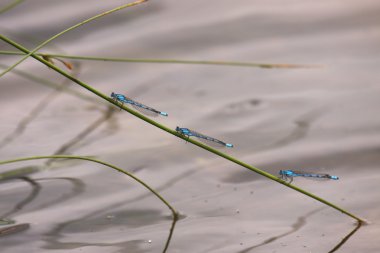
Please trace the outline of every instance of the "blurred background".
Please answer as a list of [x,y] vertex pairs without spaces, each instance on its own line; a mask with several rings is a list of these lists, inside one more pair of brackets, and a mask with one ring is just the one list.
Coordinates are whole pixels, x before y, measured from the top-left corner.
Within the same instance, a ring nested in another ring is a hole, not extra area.
[[[122,10],[93,21],[63,35],[40,50],[44,53],[101,57],[229,61],[264,63],[318,65],[313,68],[262,68],[226,66],[65,60],[74,65],[71,74],[105,94],[121,93],[154,108],[169,113],[169,117],[155,118],[159,122],[172,128],[186,127],[233,144],[235,148],[222,150],[247,163],[274,174],[281,169],[298,169],[340,176],[340,181],[314,181],[296,178],[293,183],[326,199],[371,222],[351,237],[337,252],[379,252],[380,220],[380,118],[378,114],[380,103],[379,71],[380,61],[380,2],[373,0],[354,1],[246,0],[175,1],[171,0],[151,0],[143,4]],[[309,198],[172,136],[107,103],[31,58],[0,79],[0,160],[29,156],[60,154],[89,155],[118,166],[133,173],[159,192],[182,214],[167,252],[329,252],[355,227],[352,219]],[[171,214],[165,205],[130,178],[96,164],[74,161],[39,160],[0,166],[0,219],[15,222],[1,227],[0,239],[2,252],[161,252],[169,232]],[[37,0],[23,2],[0,14],[0,33],[31,49],[61,31],[90,17],[126,3],[122,1],[64,1]],[[2,54],[0,58],[1,71],[22,57]],[[4,171],[25,169],[14,177],[5,178]],[[0,51],[18,51],[4,42],[0,42]],[[14,2],[1,0],[0,8]],[[65,68],[59,61],[54,61],[58,67]]]

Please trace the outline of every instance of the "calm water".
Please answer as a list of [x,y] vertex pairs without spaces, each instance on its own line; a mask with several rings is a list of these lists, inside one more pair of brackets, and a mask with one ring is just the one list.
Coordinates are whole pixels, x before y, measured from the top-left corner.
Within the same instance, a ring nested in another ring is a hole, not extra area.
[[[258,1],[238,0],[184,1],[153,1],[107,16],[66,34],[45,47],[41,52],[94,56],[202,60],[224,60],[269,63],[314,64],[322,67],[303,69],[270,69],[193,65],[122,63],[87,61],[74,62],[74,75],[107,95],[113,92],[123,93],[145,104],[169,113],[169,118],[160,117],[158,121],[172,128],[187,127],[236,145],[226,153],[276,175],[279,169],[306,169],[340,176],[340,181],[324,182],[296,178],[293,183],[326,199],[371,222],[352,236],[337,252],[379,252],[380,220],[380,116],[380,75],[380,2],[372,0],[354,1]],[[98,98],[35,61],[31,58],[0,79],[0,160],[29,156],[60,154],[91,155],[131,172],[158,191],[181,213],[168,252],[329,252],[356,227],[352,219],[311,199],[165,133],[125,112],[111,109]],[[23,168],[28,172],[8,180],[0,179],[0,217],[14,220],[14,225],[0,226],[1,253],[32,252],[162,252],[171,225],[170,210],[143,187],[126,176],[92,162],[39,160],[0,166],[0,172]],[[57,33],[91,16],[125,3],[125,1],[61,1],[39,0],[24,2],[0,16],[0,32],[31,49]],[[0,68],[13,63],[20,57],[0,55]],[[15,50],[4,43],[0,43],[0,50]],[[12,2],[1,0],[1,7]],[[69,93],[62,88],[69,88],[77,93]]]

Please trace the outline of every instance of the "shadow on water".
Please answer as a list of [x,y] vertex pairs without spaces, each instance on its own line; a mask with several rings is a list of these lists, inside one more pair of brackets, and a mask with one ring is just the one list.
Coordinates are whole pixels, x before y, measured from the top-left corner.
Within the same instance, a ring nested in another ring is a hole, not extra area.
[[[66,194],[48,203],[38,206],[37,210],[51,206],[62,202],[76,196],[84,191],[85,185],[79,180],[68,178],[49,178],[33,180],[28,177],[24,177],[19,175],[17,179],[25,181],[32,185],[32,191],[26,198],[17,204],[10,211],[6,212],[4,216],[12,215],[21,210],[35,199],[41,190],[41,185],[35,181],[40,180],[68,180],[75,186],[70,194]],[[14,131],[0,141],[0,149],[13,141],[20,136],[27,128],[28,124],[34,121],[43,110],[48,107],[51,102],[64,90],[70,81],[65,79],[62,84],[58,85],[55,90],[39,101],[26,117],[21,120],[17,125]],[[69,141],[61,146],[53,155],[63,154],[78,143],[82,141],[90,134],[105,122],[109,120],[115,110],[113,106],[109,106],[107,111],[103,113],[101,117],[91,124]],[[52,240],[53,244],[50,244],[51,248],[59,244],[59,249],[70,248],[74,248],[80,246],[96,245],[97,246],[119,246],[124,248],[118,252],[129,252],[134,248],[138,249],[138,244],[142,241],[136,240],[118,243],[96,243],[92,244],[84,243],[60,243]],[[28,229],[31,226],[28,224],[18,224],[1,230],[0,235],[8,235]],[[173,218],[168,238],[163,252],[166,252],[173,233],[176,222],[179,216],[173,212]],[[51,235],[60,238],[60,231],[67,226],[71,222],[63,223],[51,232],[45,235]],[[193,172],[187,172],[168,182],[160,188],[164,189],[170,186]],[[151,217],[152,213],[145,211],[136,212],[140,215],[146,213],[144,220],[146,223],[146,217]],[[144,194],[143,196],[137,197],[127,202],[133,202],[149,196],[152,194]],[[106,209],[94,212],[95,215],[111,208],[108,206]],[[142,15],[133,14],[129,16],[132,18],[140,17]],[[51,165],[52,160],[48,160],[45,167]],[[124,201],[117,204],[120,206],[127,204]],[[75,67],[74,70],[79,71],[79,67]],[[125,22],[125,18],[123,15],[122,21]],[[4,177],[0,177],[0,180],[4,180]],[[17,169],[12,172],[16,173]],[[78,75],[73,73],[73,76]]]
[[306,224],[306,219],[312,215],[322,210],[324,207],[313,210],[303,216],[299,217],[296,221],[291,227],[293,227],[289,231],[284,233],[277,236],[272,237],[259,244],[249,247],[243,250],[238,252],[239,253],[245,253],[249,252],[254,249],[271,243],[281,238],[293,233],[297,231]]
[[[4,221],[8,221],[9,222],[2,225],[6,225],[13,224],[15,221],[6,217],[11,216],[20,211],[28,204],[32,202],[38,195],[41,189],[41,186],[34,180],[28,177],[23,176],[21,177],[9,178],[5,180],[5,182],[9,180],[21,180],[27,182],[31,187],[32,188],[29,194],[12,208],[12,209],[7,212],[0,214],[0,220]],[[0,228],[0,237],[6,236],[22,232],[30,228],[30,224],[28,223],[21,223],[23,224],[18,224],[9,226],[2,228]]]
[[[322,109],[316,109],[312,111],[305,113],[293,121],[294,127],[288,134],[280,138],[273,143],[260,147],[258,151],[273,150],[280,147],[285,146],[300,140],[304,138],[308,133],[311,127],[313,122],[322,114]],[[236,171],[238,172],[231,173],[223,179],[224,182],[231,183],[243,183],[252,181],[257,179],[257,174],[246,171]]]
[[[267,121],[275,119],[276,115],[269,117],[261,118],[262,115],[266,115],[268,111],[275,110],[279,107],[286,104],[287,101],[279,102],[268,101],[263,98],[257,97],[233,103],[232,103],[217,110],[211,117],[215,117],[216,120],[227,117],[238,120],[244,120],[248,117],[257,116],[259,118],[247,125],[239,134],[247,137],[254,136],[252,133],[258,127],[262,130],[269,131],[265,128],[271,128],[273,123]],[[273,136],[279,136],[275,138],[277,139],[261,141],[259,146],[250,147],[250,152],[263,152],[280,148],[296,142],[305,138],[308,134],[313,125],[318,119],[329,110],[324,106],[320,106],[313,108],[309,108],[310,106],[305,102],[301,105],[306,109],[302,109],[301,115],[287,117],[285,122],[288,127],[281,131],[284,133],[278,134],[272,134],[270,138]],[[255,138],[251,141],[256,142],[259,140]],[[291,109],[297,109],[294,105]]]
[[[66,180],[72,183],[74,186],[71,192],[60,197],[54,200],[49,203],[43,204],[35,209],[38,210],[60,203],[77,196],[84,191],[84,185],[82,181],[78,179],[72,178],[54,178],[34,179],[24,176],[8,178],[3,182],[5,182],[12,180],[21,180],[26,182],[31,185],[32,188],[29,194],[22,200],[15,205],[12,209],[7,212],[0,214],[0,220],[9,222],[2,224],[7,225],[14,223],[15,221],[7,217],[14,216],[18,212],[24,209],[25,206],[35,200],[41,191],[42,185],[36,182],[43,180]],[[4,228],[0,229],[0,236],[13,234],[18,232],[22,232],[30,227],[30,225],[26,223],[24,224],[19,224]]]
[[11,235],[17,233],[18,233],[22,232],[30,228],[30,224],[28,223],[24,223],[20,224],[14,225],[8,227],[2,228],[0,230],[0,239],[2,236]]
[[328,252],[328,253],[332,253],[337,251],[340,247],[346,243],[350,237],[358,231],[363,224],[361,223],[363,222],[357,222],[355,228],[340,241],[333,249]]
[[[89,125],[83,130],[69,141],[61,146],[57,151],[52,154],[54,155],[67,154],[67,151],[76,144],[84,139],[104,123],[108,121],[116,110],[114,106],[108,106],[108,109],[104,112],[102,114],[99,118]],[[47,160],[46,165],[51,165],[55,159],[51,159]]]
[[21,201],[15,205],[12,209],[7,212],[4,213],[0,216],[3,220],[3,218],[7,218],[12,215],[23,209],[23,208],[37,197],[41,189],[41,185],[39,184],[34,180],[28,177],[20,177],[16,178],[9,179],[6,181],[11,180],[21,180],[29,184],[31,187],[32,188],[29,194]]
[[[0,149],[10,143],[24,132],[28,124],[32,122],[60,93],[67,85],[68,80],[66,78],[61,85],[56,86],[54,91],[37,103],[37,104],[25,118],[21,120],[14,131],[3,139],[0,143]],[[107,106],[108,109],[102,113],[101,117],[96,120],[69,141],[61,146],[54,154],[55,155],[66,153],[69,149],[76,145],[97,129],[104,123],[108,121],[116,110],[113,106]],[[24,170],[16,170],[6,173],[12,175],[14,180],[15,179],[23,180],[31,184],[33,188],[30,194],[13,208],[9,211],[5,213],[2,217],[6,217],[14,214],[19,211],[34,199],[35,199],[41,189],[41,185],[34,180],[20,175],[24,174]],[[48,180],[57,179],[70,181],[74,186],[71,192],[60,197],[48,203],[43,204],[36,208],[37,210],[51,206],[60,203],[78,195],[84,191],[85,186],[83,182],[77,179],[71,178],[46,178],[37,180]],[[23,231],[31,226],[28,224],[18,224],[0,230],[0,236],[4,235],[8,235]],[[177,218],[174,216],[165,250],[169,244]],[[131,242],[123,242],[119,245],[129,249]],[[50,159],[46,161],[46,166],[50,166],[54,159]],[[95,245],[102,246],[115,246],[115,243],[109,244],[100,244]],[[43,168],[39,168],[32,171],[28,170],[28,174],[39,171]],[[10,179],[2,174],[0,180]],[[86,243],[73,243],[73,245],[89,245]],[[74,67],[75,70],[79,71],[79,67]],[[67,244],[63,244],[64,248],[68,245]],[[149,196],[152,194],[147,194],[144,196]],[[119,204],[122,205],[126,203],[124,202]],[[5,221],[8,219],[1,219]],[[96,138],[97,141],[100,138]]]
[[[138,201],[139,201],[152,195],[149,192],[135,197],[127,201],[124,200],[109,206],[103,209],[96,210],[83,216],[79,218],[68,221],[57,225],[50,231],[45,234],[45,240],[48,244],[43,248],[50,249],[75,248],[79,247],[88,246],[117,246],[124,247],[132,243],[137,250],[138,245],[144,242],[143,240],[134,240],[133,243],[129,241],[117,243],[93,243],[85,242],[87,243],[75,242],[60,242],[60,239],[64,237],[63,235],[64,231],[68,229],[72,226],[87,227],[83,226],[83,222],[91,218],[99,221],[99,216],[103,213],[109,212],[110,210]],[[156,188],[157,191],[162,191],[170,187],[179,182],[190,175],[196,172],[196,170],[191,171],[187,171],[173,178],[160,187]],[[174,228],[178,218],[181,219],[186,216],[182,215],[172,220],[172,222],[167,242],[168,246],[172,235],[174,231]],[[90,229],[88,226],[87,228],[89,231]],[[167,219],[167,216],[164,217]]]
[[[55,98],[57,98],[59,94],[61,94],[62,90],[71,83],[71,80],[65,78],[55,89],[55,90],[50,93],[36,104],[32,110],[19,122],[13,132],[12,132],[3,138],[0,143],[0,149],[7,145],[17,138],[20,137],[27,127],[29,123],[31,123],[43,110],[49,106],[49,103],[53,102]],[[80,69],[79,63],[75,63],[72,75],[74,76],[78,76]]]
[[[7,145],[20,136],[24,132],[27,127],[42,111],[48,107],[51,102],[55,99],[63,92],[67,92],[67,88],[71,81],[71,80],[65,78],[61,84],[55,84],[48,81],[49,86],[53,86],[54,90],[36,104],[29,114],[22,119],[17,125],[13,132],[4,137],[0,142],[0,149]],[[114,111],[109,105],[108,110],[97,120],[93,123],[88,126],[85,130],[80,133],[70,141],[60,147],[53,155],[62,154],[68,150],[72,146],[79,142],[96,129],[111,117]],[[79,62],[73,62],[72,77],[78,77],[80,73],[80,69],[81,65]],[[36,79],[33,75],[29,74],[25,74],[23,71],[13,70],[20,75],[28,79]],[[74,92],[78,97],[82,99],[89,100],[89,98],[83,96],[79,96],[76,92]],[[46,80],[41,80],[37,77],[39,79],[35,80],[40,84],[44,84]],[[52,162],[49,160],[45,163],[48,165]],[[0,67],[4,67],[2,63]]]
[[45,203],[35,208],[35,210],[38,210],[42,209],[59,204],[66,201],[70,199],[78,196],[83,193],[85,189],[85,185],[83,181],[79,179],[75,178],[65,177],[49,177],[51,178],[47,178],[35,179],[35,181],[56,180],[62,180],[70,182],[72,185],[72,187],[69,193],[63,195],[47,203]]
[[318,109],[304,114],[297,119],[293,122],[295,126],[293,130],[286,136],[272,144],[269,148],[271,149],[280,147],[285,146],[303,138],[307,135],[313,122],[320,116],[324,113],[323,112],[322,109]]
[[[34,75],[24,71],[16,69],[12,69],[12,74],[19,76],[28,80],[36,83],[56,90],[61,85],[46,79],[42,78],[39,76]],[[64,86],[60,87],[61,91],[64,92],[69,95],[74,96],[83,100],[90,102],[95,106],[99,105],[102,101],[103,100],[98,100],[95,98],[91,96],[87,95],[81,93],[76,90],[72,89],[68,86]],[[9,67],[8,65],[0,64],[0,68],[5,70],[5,69]]]
[[[289,231],[277,236],[273,237],[272,237],[257,245],[252,246],[238,252],[239,253],[245,253],[249,252],[254,249],[264,245],[266,245],[275,241],[280,238],[284,237],[297,231],[306,224],[306,219],[312,215],[320,211],[326,207],[322,207],[312,211],[303,216],[299,217],[296,222],[292,225],[292,229]],[[363,225],[362,222],[357,222],[354,229],[341,240],[332,250],[328,251],[328,253],[332,253],[335,252],[343,245],[348,241],[350,237],[356,233],[360,228]]]
[[[123,248],[120,252],[124,252],[123,250],[131,250],[131,247],[137,250],[141,244],[148,241],[140,240],[133,240],[117,243],[103,243],[59,242],[64,229],[69,230],[78,230],[74,227],[84,230],[94,231],[94,227],[98,226],[98,230],[102,230],[122,224],[131,227],[139,227],[142,225],[150,225],[156,219],[151,217],[157,216],[159,212],[155,210],[144,210],[121,212],[117,216],[124,218],[128,223],[118,221],[104,222],[98,216],[102,213],[111,209],[122,206],[126,204],[134,202],[151,195],[152,194],[144,194],[126,202],[124,201],[118,203],[101,210],[97,210],[81,218],[60,224],[49,232],[44,234],[50,239],[46,239],[47,245],[43,248],[50,249],[64,249],[81,247],[86,246],[119,246]],[[77,196],[85,190],[85,184],[80,180],[66,177],[50,178],[36,179],[34,180],[27,177],[22,177],[6,178],[4,175],[1,179],[6,180],[18,179],[23,180],[31,184],[33,188],[30,194],[13,208],[1,217],[5,217],[14,214],[22,209],[29,203],[36,198],[41,189],[42,185],[36,182],[46,180],[69,180],[74,186],[69,194],[66,194],[48,203],[38,206],[36,210],[57,204]],[[21,232],[29,228],[31,224],[25,223],[10,226],[0,229],[0,237]],[[173,216],[168,238],[167,238],[163,252],[166,252],[173,234],[175,225],[179,218],[185,218],[177,214]],[[162,189],[170,187],[177,182],[196,171],[187,171],[166,183],[166,184],[158,188]],[[167,216],[163,216],[162,219],[167,219]],[[16,171],[24,171],[20,169]],[[87,220],[92,217],[90,221]],[[133,217],[129,219],[132,215]],[[1,219],[5,221],[6,219]]]

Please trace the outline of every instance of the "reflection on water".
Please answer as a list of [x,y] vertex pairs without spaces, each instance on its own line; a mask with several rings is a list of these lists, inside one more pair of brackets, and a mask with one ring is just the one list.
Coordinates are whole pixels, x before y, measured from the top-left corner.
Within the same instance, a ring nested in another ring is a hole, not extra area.
[[349,240],[351,236],[353,236],[360,228],[363,225],[362,222],[357,222],[354,229],[343,238],[333,249],[328,252],[328,253],[332,253],[335,252]]
[[[87,136],[97,129],[104,123],[110,120],[112,116],[115,111],[115,109],[113,106],[109,106],[107,111],[103,112],[102,114],[99,118],[92,123],[88,125],[85,129],[80,132],[74,137],[66,143],[62,144],[57,151],[56,151],[51,155],[56,155],[67,154],[67,151],[78,143],[83,141]],[[46,165],[51,165],[51,163],[56,160],[53,158],[54,159],[49,159],[46,163]],[[100,137],[99,134],[95,140],[99,140]],[[86,142],[87,145],[91,144],[90,142]],[[82,148],[86,145],[82,144]]]
[[[66,180],[72,183],[74,187],[71,192],[55,199],[48,203],[42,204],[35,208],[29,208],[28,211],[29,212],[36,210],[40,210],[63,202],[75,197],[79,196],[84,190],[84,185],[82,181],[78,179],[72,178],[53,178],[33,179],[29,177],[24,176],[15,177],[6,179],[3,183],[12,183],[9,181],[15,180],[19,180],[23,181],[27,183],[31,186],[31,190],[29,191],[28,195],[12,207],[10,207],[10,210],[0,214],[1,220],[6,221],[12,221],[7,223],[10,224],[14,223],[14,220],[8,217],[15,217],[18,212],[22,211],[26,206],[34,201],[38,196],[41,190],[42,185],[36,181],[45,180]],[[6,227],[4,234],[9,234],[10,230],[13,234],[14,232],[26,230],[21,227],[17,226],[11,226],[18,229],[9,230]]]
[[[135,197],[115,203],[103,209],[99,209],[86,213],[85,215],[78,218],[61,223],[55,226],[53,230],[47,232],[46,234],[47,249],[74,248],[81,247],[85,245],[102,246],[110,246],[113,244],[99,243],[94,243],[64,242],[60,241],[64,234],[71,233],[79,233],[78,229],[93,232],[106,230],[108,228],[120,229],[122,231],[129,227],[139,227],[168,219],[166,215],[161,214],[161,212],[154,209],[150,210],[137,210],[112,212],[111,216],[106,215],[112,210],[115,210],[127,205],[128,206],[137,201],[141,201],[146,198],[151,197],[151,193],[144,193],[144,194],[135,196]],[[173,186],[184,178],[194,173],[195,172],[186,172],[170,180],[166,184],[156,188],[159,193]],[[115,246],[119,245],[120,247],[132,242],[127,241],[114,244]],[[144,241],[139,240],[134,240],[135,246],[136,247]],[[184,218],[187,216],[183,215],[179,215],[179,220]],[[172,230],[174,227],[174,222],[172,225]],[[173,220],[171,216],[169,220]],[[111,217],[105,219],[104,217]]]
[[280,238],[284,237],[293,233],[297,231],[301,228],[306,225],[306,219],[317,212],[321,211],[324,208],[319,208],[317,209],[312,211],[304,215],[305,216],[298,217],[295,223],[291,225],[291,230],[280,235],[272,237],[267,239],[263,242],[259,244],[252,246],[249,247],[241,251],[239,251],[239,253],[243,253],[252,252],[252,250],[259,247],[273,242]]
[[[62,89],[67,86],[72,82],[68,79],[64,79],[56,88],[55,90],[51,92],[36,104],[32,109],[17,125],[14,131],[3,138],[0,142],[0,149],[4,147],[18,137],[23,134],[27,127],[29,123],[36,119],[41,112],[46,108],[62,93]],[[72,74],[74,77],[77,76],[80,71],[80,67],[79,63],[74,65],[74,70]]]
[[[87,232],[95,233],[99,232],[103,233],[111,228],[123,231],[128,228],[137,228],[143,226],[151,225],[160,220],[168,220],[166,215],[160,215],[160,211],[143,209],[144,210],[116,211],[112,212],[112,215],[107,215],[105,219],[102,213],[110,210],[109,206],[103,210],[98,210],[94,213],[73,221],[60,224],[50,231],[45,234],[47,245],[43,248],[50,249],[74,248],[86,246],[114,246],[119,245],[122,247],[132,244],[136,247],[143,242],[140,240],[129,240],[125,242],[117,243],[102,243],[80,242],[60,242],[59,240],[63,234],[73,234]],[[23,210],[26,205],[32,202],[38,195],[43,186],[35,181],[58,180],[64,180],[70,182],[73,186],[71,192],[39,205],[26,211],[30,212],[35,209],[36,211],[62,204],[62,203],[80,195],[85,189],[85,185],[81,180],[73,178],[46,178],[33,180],[27,177],[14,178],[19,179],[29,183],[33,186],[30,193],[26,198],[19,202],[9,211],[1,215],[0,217],[14,216],[18,212]],[[18,224],[5,227],[0,229],[0,236],[9,235],[24,231],[30,227],[30,224]],[[175,224],[176,220],[173,220],[170,230],[170,232],[166,247],[168,246]],[[161,187],[162,189],[174,184],[176,180],[173,180],[166,185]],[[115,207],[121,206],[127,203],[121,202]],[[2,217],[1,221],[12,221]],[[141,196],[135,200],[141,200],[145,196]],[[186,216],[180,215],[181,220]],[[133,202],[134,200],[129,200],[129,202]],[[8,222],[9,225],[14,222]]]
[[49,202],[41,204],[33,209],[34,210],[40,210],[52,206],[63,203],[66,201],[70,200],[72,198],[80,196],[85,190],[85,185],[83,181],[79,179],[75,178],[63,177],[52,177],[48,178],[44,178],[34,180],[36,181],[40,181],[53,180],[53,181],[58,180],[63,180],[69,182],[72,186],[70,192],[65,194],[61,194],[63,195],[54,199]]
[[22,224],[13,225],[8,227],[2,228],[0,228],[0,237],[12,235],[22,232],[30,228],[30,224],[26,223],[22,223]]
[[12,216],[16,215],[14,214],[16,213],[24,208],[24,206],[25,206],[34,200],[38,195],[41,189],[41,186],[34,180],[28,177],[17,177],[19,178],[15,178],[12,180],[16,179],[21,180],[29,184],[31,187],[32,188],[28,195],[21,201],[16,204],[16,205],[12,207],[12,209],[7,212],[3,213],[0,214],[0,217],[5,218]]

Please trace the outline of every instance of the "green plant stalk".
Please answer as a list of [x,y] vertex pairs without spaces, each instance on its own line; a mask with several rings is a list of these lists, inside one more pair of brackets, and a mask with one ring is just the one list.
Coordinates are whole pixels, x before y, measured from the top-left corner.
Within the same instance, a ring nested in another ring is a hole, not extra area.
[[31,51],[24,56],[24,57],[14,64],[1,73],[0,76],[1,77],[11,70],[41,48],[53,40],[68,32],[85,24],[99,18],[117,11],[130,7],[137,5],[144,2],[145,2],[149,0],[139,0],[134,2],[123,5],[108,11],[99,14],[81,22],[75,25],[70,27],[59,33],[53,36],[39,45]]
[[24,167],[7,171],[3,172],[0,173],[0,181],[2,180],[6,180],[17,177],[25,177],[25,175],[33,173],[39,171],[39,168],[35,166],[27,166],[25,167]]
[[[98,105],[100,101],[104,102],[102,101],[104,100],[98,100],[98,99],[91,96],[86,95],[68,87],[59,87],[59,84],[56,83],[51,81],[29,73],[21,70],[15,69],[12,72],[12,73],[22,77],[33,81],[39,84],[41,84],[53,89],[57,89],[58,87],[64,92],[70,95],[74,96],[92,103]],[[4,69],[8,67],[9,66],[0,63],[0,68]]]
[[[150,63],[173,64],[184,64],[207,65],[229,66],[246,67],[271,68],[309,68],[322,67],[318,65],[309,65],[287,64],[278,64],[260,63],[246,62],[226,61],[204,60],[192,60],[170,59],[155,59],[133,58],[118,58],[102,57],[80,56],[69,55],[57,54],[50,54],[36,53],[39,57],[44,55],[50,57],[70,59],[79,60],[102,61],[117,62],[142,63]],[[0,51],[0,54],[7,55],[25,55],[21,52],[11,51]]]
[[[269,173],[254,167],[226,154],[192,139],[190,139],[165,126],[154,121],[135,111],[134,111],[123,105],[121,105],[109,97],[100,92],[88,85],[79,80],[76,79],[54,65],[33,54],[32,53],[32,57],[33,57],[66,77],[80,85],[84,88],[101,97],[111,103],[112,103],[133,115],[163,130],[175,136],[193,144],[230,161],[261,175],[299,192],[335,209],[351,217],[360,222],[365,222],[364,220],[337,206],[319,197],[300,188],[293,185],[289,184],[281,179]],[[23,52],[28,53],[29,51],[25,48],[9,39],[1,35],[0,34],[0,39],[1,39],[17,48]]]
[[1,9],[0,10],[0,15],[8,11],[24,1],[25,0],[16,0],[12,2],[7,5]]
[[114,165],[89,157],[82,156],[64,155],[51,155],[49,156],[36,156],[19,158],[15,159],[7,160],[0,161],[0,165],[24,161],[43,159],[73,159],[90,161],[96,163],[104,165],[122,173],[132,178],[136,181],[142,185],[151,192],[157,197],[172,211],[173,215],[177,213],[175,209],[157,192],[148,185],[143,181],[132,174]]
[[100,164],[113,169],[126,175],[130,177],[146,188],[165,204],[170,210],[172,212],[173,220],[170,230],[169,235],[164,248],[163,252],[166,252],[170,242],[174,229],[175,224],[178,219],[178,214],[176,210],[171,206],[167,200],[163,198],[160,194],[143,181],[132,174],[114,165],[98,160],[88,157],[81,156],[61,155],[52,155],[50,156],[36,156],[20,158],[10,160],[6,160],[0,161],[0,165],[24,161],[34,160],[41,159],[73,159],[84,160]]

